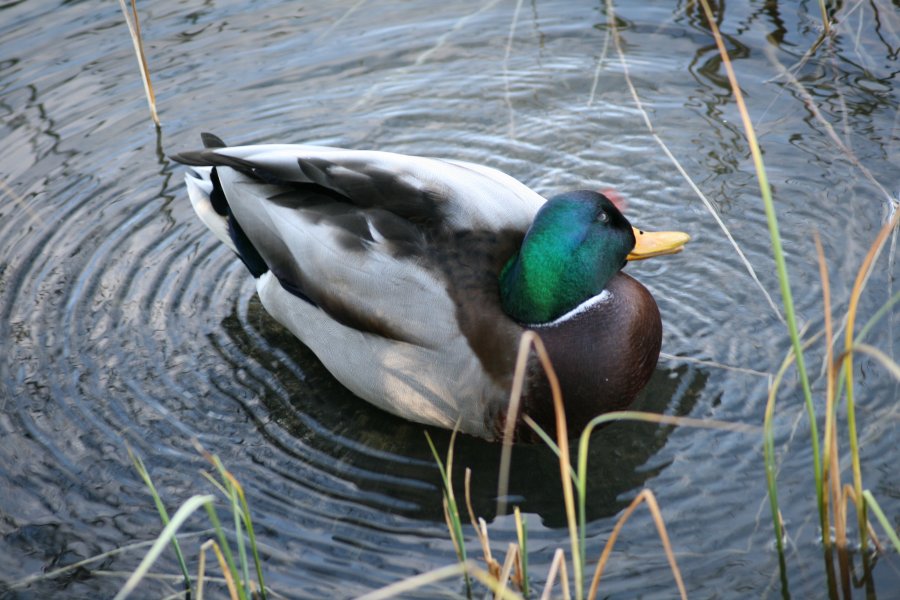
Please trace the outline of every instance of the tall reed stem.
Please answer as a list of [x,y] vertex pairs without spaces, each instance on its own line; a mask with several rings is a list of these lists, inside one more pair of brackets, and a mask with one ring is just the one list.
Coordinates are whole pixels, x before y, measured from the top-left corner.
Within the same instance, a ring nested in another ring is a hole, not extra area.
[[858,307],[865,281],[872,266],[890,234],[900,222],[900,212],[895,212],[890,220],[883,226],[866,256],[857,274],[848,307],[845,346],[845,367],[847,406],[847,418],[855,494],[857,499],[857,513],[861,548],[865,550],[867,546],[867,525],[866,502],[863,493],[856,421],[853,376],[854,327]]
[[143,45],[139,19],[136,7],[135,0],[131,0],[131,7],[130,16],[124,0],[119,0],[120,7],[127,24],[137,59],[148,104],[152,120],[158,129],[161,125],[157,112],[155,95],[150,78],[149,68],[147,63]]
[[815,410],[794,309],[792,294],[773,201],[760,149],[751,120],[725,45],[711,9],[708,0],[700,0],[723,62],[747,136],[748,143],[754,163],[765,210],[787,323],[795,356],[796,364],[804,395],[810,426],[817,500],[820,519],[820,525],[823,535],[828,531],[824,500],[821,460]]

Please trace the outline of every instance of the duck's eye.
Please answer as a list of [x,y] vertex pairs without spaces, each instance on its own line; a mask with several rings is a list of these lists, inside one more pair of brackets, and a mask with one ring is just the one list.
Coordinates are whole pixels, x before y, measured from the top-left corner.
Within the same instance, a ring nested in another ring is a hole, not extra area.
[[609,215],[604,211],[600,211],[597,215],[597,221],[603,223],[605,223],[609,221]]

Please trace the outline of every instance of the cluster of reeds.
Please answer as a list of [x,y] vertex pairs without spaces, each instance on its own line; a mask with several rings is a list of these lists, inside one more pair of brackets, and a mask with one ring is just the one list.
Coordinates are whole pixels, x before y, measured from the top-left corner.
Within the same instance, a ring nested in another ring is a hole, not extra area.
[[[186,597],[202,600],[204,596],[204,585],[208,578],[206,563],[207,552],[212,549],[219,564],[231,600],[265,599],[267,595],[259,554],[248,504],[242,487],[230,472],[225,468],[218,457],[198,448],[214,468],[220,479],[204,471],[203,476],[226,498],[231,510],[233,525],[232,537],[237,547],[237,559],[215,508],[215,495],[195,495],[186,500],[171,518],[142,460],[129,449],[129,455],[151,494],[164,527],[141,562],[117,594],[114,600],[125,600],[148,574],[151,567],[168,545],[172,546],[180,564]],[[201,544],[196,577],[193,581],[176,535],[179,529],[191,515],[201,508],[205,509],[216,536]],[[251,558],[248,554],[248,543],[256,578],[255,582],[251,575]]]
[[[708,0],[700,0],[722,59],[741,118],[754,164],[767,219],[791,347],[770,387],[764,423],[766,473],[774,530],[782,571],[784,576],[784,526],[780,514],[777,495],[773,421],[778,390],[789,367],[794,364],[800,381],[809,422],[816,497],[823,542],[826,550],[836,546],[841,553],[841,573],[846,577],[848,541],[847,534],[847,502],[853,502],[856,507],[859,546],[865,557],[870,536],[877,550],[881,547],[867,518],[869,509],[875,514],[896,549],[900,553],[900,540],[870,491],[863,487],[858,441],[854,389],[854,355],[862,353],[874,358],[899,380],[900,368],[886,353],[864,343],[867,332],[900,300],[900,293],[894,294],[884,306],[876,312],[858,333],[855,327],[860,297],[877,258],[900,219],[895,200],[891,200],[894,210],[873,241],[858,270],[845,317],[843,349],[836,353],[835,348],[841,346],[834,333],[828,270],[820,239],[815,238],[822,287],[825,328],[823,333],[826,358],[826,385],[824,402],[814,402],[803,352],[817,340],[818,335],[804,341],[798,328],[774,204],[759,144],[734,70]],[[842,485],[839,466],[838,410],[841,398],[845,399],[846,427],[854,483]],[[819,1],[825,25],[823,36],[832,33],[824,3]],[[823,417],[825,422],[824,435],[820,438],[817,423]]]
[[[471,470],[467,468],[465,474],[465,506],[481,548],[486,568],[479,567],[467,558],[462,518],[451,480],[452,472],[454,435],[451,439],[444,464],[429,436],[428,442],[439,466],[443,483],[443,502],[445,518],[459,561],[459,569],[442,573],[433,572],[414,582],[416,587],[462,572],[465,576],[468,595],[472,598],[470,577],[474,577],[493,592],[495,598],[529,598],[532,593],[528,564],[528,538],[527,521],[518,508],[514,507],[517,541],[509,544],[502,564],[493,556],[486,522],[481,518],[476,518],[470,499],[470,486]],[[652,516],[682,599],[687,597],[685,588],[656,498],[650,489],[643,489],[620,516],[597,561],[589,589],[585,590],[585,573],[588,566],[585,541],[584,496],[585,471],[580,468],[576,471],[570,467],[563,471],[565,501],[571,549],[568,559],[562,547],[556,549],[540,595],[541,599],[553,597],[554,587],[559,587],[562,598],[593,599],[597,597],[600,581],[614,545],[626,521],[642,503],[646,504]],[[561,463],[569,458],[568,444],[564,442],[560,445],[548,440],[559,456]],[[368,599],[392,597],[406,590],[386,588]],[[578,514],[575,513],[573,487],[578,495]],[[579,462],[586,466],[586,453],[580,453]],[[573,583],[569,579],[569,568],[573,572]]]

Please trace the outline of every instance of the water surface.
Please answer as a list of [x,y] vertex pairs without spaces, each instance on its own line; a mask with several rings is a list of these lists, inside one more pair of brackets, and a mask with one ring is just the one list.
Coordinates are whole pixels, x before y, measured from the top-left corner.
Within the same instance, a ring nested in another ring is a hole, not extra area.
[[[380,412],[343,389],[311,354],[263,312],[245,269],[193,216],[177,166],[166,155],[199,146],[199,132],[211,130],[231,143],[306,142],[457,158],[497,167],[547,195],[572,188],[615,188],[628,202],[627,216],[644,228],[687,230],[694,240],[683,254],[627,267],[656,295],[665,322],[664,358],[637,408],[664,413],[761,425],[768,385],[789,347],[759,191],[735,103],[709,30],[695,3],[621,2],[616,15],[627,72],[618,57],[604,3],[486,1],[309,3],[159,0],[139,7],[163,127],[150,124],[130,40],[116,2],[10,2],[0,8],[0,413],[0,596],[93,598],[113,595],[145,550],[128,550],[56,577],[21,585],[26,578],[155,536],[161,530],[150,497],[127,459],[126,443],[142,456],[171,508],[209,487],[197,472],[207,467],[191,440],[219,455],[247,489],[271,588],[288,597],[350,597],[456,560],[443,520],[439,478],[420,427]],[[844,315],[857,268],[900,191],[897,67],[900,19],[887,1],[840,5],[836,35],[805,60],[822,27],[815,3],[721,3],[720,22],[765,153],[800,318],[810,337],[824,328],[813,232],[818,230],[829,262],[835,315]],[[813,489],[808,423],[791,374],[777,414],[780,498],[788,533],[787,582],[780,579],[765,491],[760,435],[618,423],[596,434],[590,461],[588,555],[598,555],[620,512],[646,486],[657,495],[691,597],[822,597],[825,579]],[[897,384],[874,361],[860,359],[857,380],[865,482],[891,516],[900,515]],[[515,450],[510,495],[529,519],[532,576],[542,583],[556,547],[567,547],[556,457],[542,446]],[[625,528],[603,581],[603,595],[614,598],[672,597],[676,591],[650,518],[640,509]],[[501,555],[516,533],[511,518],[494,514],[499,446],[461,437],[455,469],[472,468],[474,510],[490,522],[494,552]],[[862,324],[896,291],[897,265],[893,243],[879,259],[861,303]],[[853,584],[858,597],[890,597],[900,585],[899,561],[887,555]],[[897,315],[892,311],[867,340],[897,360]],[[141,597],[161,597],[181,589],[177,581],[146,583]],[[817,398],[823,398],[821,345],[809,356]],[[708,208],[660,147],[655,133],[710,202]],[[462,581],[420,591],[423,598],[463,593]],[[757,276],[759,286],[710,211],[716,212]],[[207,534],[194,534],[184,544],[192,561]],[[155,570],[175,575],[175,561],[167,555]],[[438,447],[447,448],[449,433],[431,430]],[[632,99],[626,73],[643,106]],[[198,518],[186,531],[208,527]],[[777,75],[790,66],[795,80]]]

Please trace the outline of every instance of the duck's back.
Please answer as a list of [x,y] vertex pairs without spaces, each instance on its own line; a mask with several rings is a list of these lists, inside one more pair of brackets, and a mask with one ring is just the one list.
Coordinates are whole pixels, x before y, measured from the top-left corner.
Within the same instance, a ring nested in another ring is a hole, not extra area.
[[498,413],[505,410],[514,351],[521,331],[500,309],[497,276],[504,263],[514,252],[544,199],[509,176],[479,165],[371,151],[355,151],[311,146],[273,145],[224,148],[207,136],[213,147],[176,157],[198,168],[188,183],[194,207],[211,229],[239,254],[256,278],[259,295],[267,310],[313,350],[335,377],[353,392],[380,407],[408,419],[451,428],[458,422],[463,431],[490,438]]

